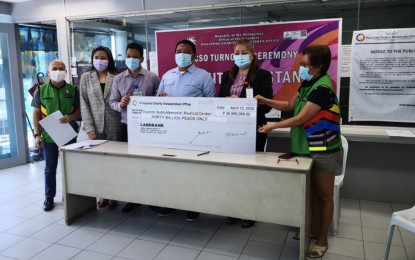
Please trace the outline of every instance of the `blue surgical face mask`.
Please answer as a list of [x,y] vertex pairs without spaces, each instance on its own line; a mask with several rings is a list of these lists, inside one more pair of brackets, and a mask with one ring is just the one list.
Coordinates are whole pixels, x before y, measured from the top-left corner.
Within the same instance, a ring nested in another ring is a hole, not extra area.
[[126,58],[125,63],[128,68],[130,71],[134,71],[136,70],[140,67],[141,63],[139,59],[133,58]]
[[192,60],[191,59],[192,55],[184,53],[177,53],[175,56],[175,60],[177,65],[180,67],[186,67],[192,64]]
[[309,68],[303,67],[305,66],[300,66],[299,73],[300,78],[306,81],[310,81],[313,77],[313,75],[310,75],[309,72]]
[[251,63],[250,59],[249,54],[246,54],[242,55],[234,55],[234,61],[236,66],[241,69],[247,68],[250,64]]

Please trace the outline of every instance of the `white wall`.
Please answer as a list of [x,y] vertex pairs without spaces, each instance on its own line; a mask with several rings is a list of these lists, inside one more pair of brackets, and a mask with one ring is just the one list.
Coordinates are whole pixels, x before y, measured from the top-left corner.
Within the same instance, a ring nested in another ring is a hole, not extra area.
[[213,0],[132,0],[56,0],[52,1],[48,0],[30,0],[32,1],[14,3],[12,13],[17,23],[49,20],[54,17],[63,16],[69,19],[83,17],[96,17],[100,16],[142,12],[145,11],[163,10],[203,6],[203,7],[216,5],[221,6],[229,4],[247,3],[252,4],[264,2],[263,0]]
[[120,13],[127,13],[138,12],[143,11],[142,1],[140,0],[84,0],[65,0],[66,17],[95,16],[101,16],[104,14],[112,15]]
[[21,23],[38,22],[54,20],[58,19],[60,17],[64,17],[69,20],[74,17],[78,18],[95,17],[100,17],[110,15],[114,15],[122,13],[142,12],[142,0],[131,1],[133,0],[56,0],[52,1],[48,0],[30,0],[32,1],[21,2],[13,4],[11,13],[14,18],[16,23]]
[[12,15],[14,18],[16,23],[37,22],[55,20],[60,16],[65,17],[64,1],[62,0],[48,1],[50,0],[35,0],[37,1],[31,0],[33,1],[21,2],[13,4],[12,9]]

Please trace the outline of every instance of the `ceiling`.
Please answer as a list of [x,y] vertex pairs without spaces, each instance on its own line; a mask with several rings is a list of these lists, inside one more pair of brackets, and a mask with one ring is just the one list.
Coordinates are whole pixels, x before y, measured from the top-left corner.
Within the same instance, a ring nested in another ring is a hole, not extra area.
[[284,3],[277,3],[271,4],[269,1],[264,4],[242,7],[218,8],[212,8],[200,10],[167,12],[147,15],[141,14],[111,17],[89,19],[74,21],[74,28],[93,28],[103,30],[119,30],[134,31],[140,28],[144,28],[147,18],[148,30],[168,30],[246,24],[267,23],[288,21],[322,19],[329,18],[343,18],[343,31],[351,31],[361,29],[392,28],[400,28],[415,27],[415,22],[413,18],[415,11],[415,1],[411,0],[366,0],[362,1],[350,0],[305,0],[303,1],[287,1]]
[[30,0],[1,0],[0,2],[12,3],[16,3],[23,2],[32,1]]

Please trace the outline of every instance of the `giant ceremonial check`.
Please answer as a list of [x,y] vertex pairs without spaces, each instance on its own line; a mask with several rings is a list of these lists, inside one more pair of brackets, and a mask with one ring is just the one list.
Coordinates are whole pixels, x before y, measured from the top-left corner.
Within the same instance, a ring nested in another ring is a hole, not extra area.
[[130,103],[128,107],[128,144],[134,146],[160,147],[169,148],[244,154],[254,154],[256,142],[256,119],[257,103],[256,99],[218,98],[161,97],[131,97]]

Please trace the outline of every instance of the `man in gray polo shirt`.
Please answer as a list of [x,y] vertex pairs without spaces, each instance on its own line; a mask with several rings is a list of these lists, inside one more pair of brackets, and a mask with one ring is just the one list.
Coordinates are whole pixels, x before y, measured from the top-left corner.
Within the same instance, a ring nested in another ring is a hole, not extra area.
[[126,52],[126,64],[128,69],[114,77],[114,79],[109,102],[111,108],[116,111],[121,112],[122,134],[122,141],[128,142],[127,127],[127,106],[130,100],[130,97],[133,92],[133,86],[137,85],[139,91],[143,93],[144,96],[155,96],[157,90],[160,82],[159,77],[154,73],[143,68],[141,64],[143,61],[143,47],[137,43],[131,43],[127,45]]
[[[142,68],[141,64],[143,61],[143,47],[137,43],[131,43],[127,45],[126,52],[126,60],[125,62],[128,69],[121,73],[115,76],[111,90],[111,93],[109,103],[112,109],[121,113],[121,121],[122,125],[121,134],[121,141],[128,142],[127,123],[127,106],[130,100],[130,95],[132,95],[134,85],[138,85],[138,91],[142,93],[145,96],[155,96],[157,90],[160,82],[159,77],[154,73]],[[122,209],[123,212],[130,212],[138,205],[134,203],[127,203]]]

